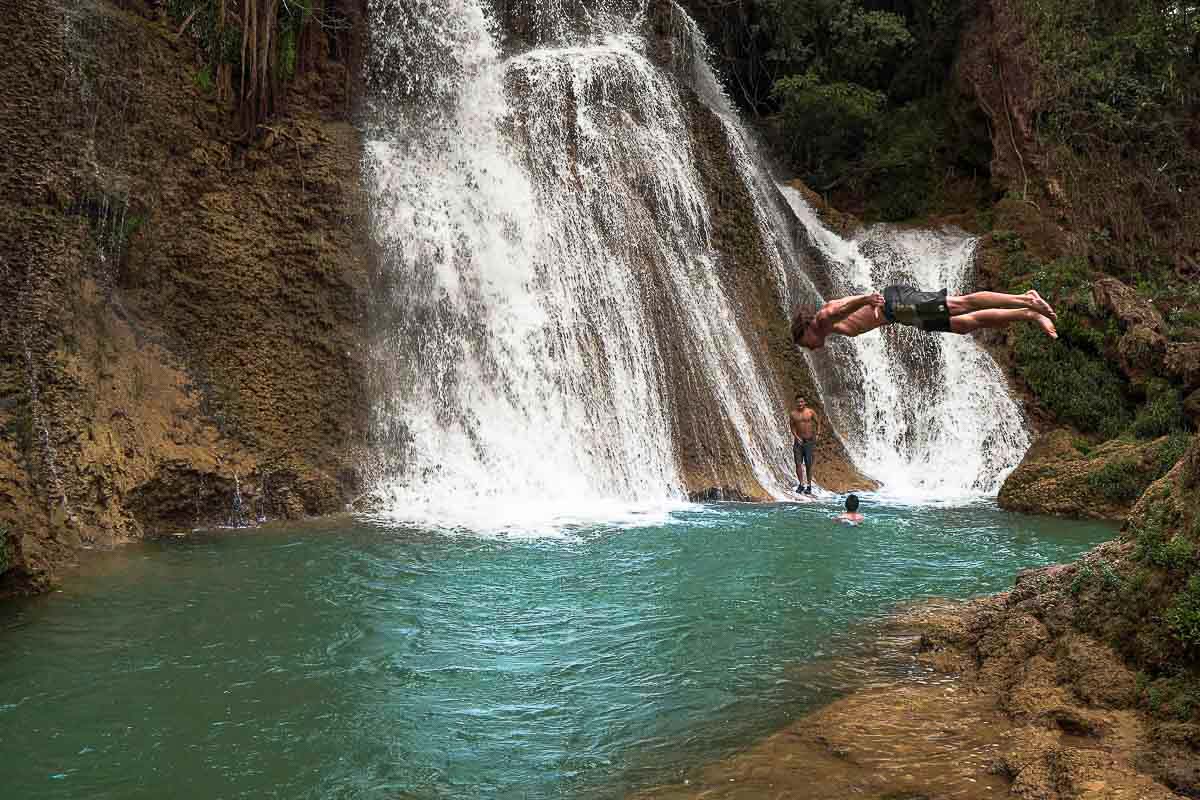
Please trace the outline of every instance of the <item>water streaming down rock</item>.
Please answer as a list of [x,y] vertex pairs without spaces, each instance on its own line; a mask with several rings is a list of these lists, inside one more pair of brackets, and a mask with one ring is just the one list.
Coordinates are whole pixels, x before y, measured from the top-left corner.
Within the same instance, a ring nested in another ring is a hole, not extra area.
[[[477,528],[523,526],[636,508],[664,508],[703,486],[735,486],[747,495],[780,496],[792,479],[780,388],[767,365],[761,333],[734,292],[730,253],[715,247],[713,193],[700,174],[695,122],[697,97],[724,129],[721,144],[749,208],[752,244],[774,283],[771,314],[783,318],[796,300],[894,279],[958,287],[971,245],[965,240],[876,233],[858,249],[891,252],[891,257],[839,259],[838,245],[803,205],[785,202],[705,62],[702,36],[674,3],[584,2],[539,5],[532,16],[501,3],[502,28],[477,0],[443,0],[418,6],[390,0],[373,6],[376,40],[369,73],[374,103],[365,168],[384,265],[373,309],[378,332],[375,434],[390,456],[377,490],[397,513],[428,522]],[[810,359],[838,430],[850,432],[854,459],[865,472],[902,491],[991,492],[1028,444],[993,363],[969,341],[934,341],[899,332],[835,346],[845,368],[820,355]],[[936,259],[928,243],[945,242]]]
[[[809,356],[824,390],[828,409],[859,469],[881,481],[887,493],[922,498],[954,499],[972,495],[994,495],[1009,472],[1019,464],[1030,443],[1019,405],[1013,400],[997,364],[968,336],[922,334],[912,329],[896,326],[852,339],[834,337],[825,351]],[[946,287],[952,295],[970,290],[975,240],[954,232],[901,230],[885,226],[871,226],[847,241],[827,229],[797,190],[784,186],[782,191],[826,261],[833,293],[839,296],[904,283],[931,290]]]
[[470,0],[446,0],[416,17],[385,2],[376,7],[376,113],[366,172],[374,193],[377,234],[385,252],[387,297],[378,314],[383,324],[377,431],[398,457],[383,491],[401,514],[474,528],[560,514],[678,502],[703,476],[684,476],[681,461],[681,405],[693,403],[712,409],[711,430],[732,429],[722,460],[746,464],[756,493],[778,494],[789,478],[778,390],[738,321],[738,310],[721,283],[722,255],[712,247],[710,209],[695,164],[679,85],[647,55],[644,13],[623,13],[629,4],[584,4],[531,49],[504,56],[488,13]]

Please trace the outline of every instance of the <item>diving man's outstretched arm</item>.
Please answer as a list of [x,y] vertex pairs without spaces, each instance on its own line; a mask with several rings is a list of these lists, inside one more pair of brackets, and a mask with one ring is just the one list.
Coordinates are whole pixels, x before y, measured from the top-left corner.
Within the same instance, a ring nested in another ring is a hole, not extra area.
[[845,319],[861,308],[871,306],[881,309],[885,303],[883,295],[878,293],[868,293],[830,301],[817,313],[815,322],[822,327],[830,328],[837,323]]

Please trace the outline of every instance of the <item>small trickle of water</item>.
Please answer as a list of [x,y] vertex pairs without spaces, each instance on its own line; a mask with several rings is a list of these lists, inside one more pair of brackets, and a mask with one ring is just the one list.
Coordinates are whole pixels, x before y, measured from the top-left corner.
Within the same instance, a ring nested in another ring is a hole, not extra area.
[[240,490],[240,479],[238,474],[235,470],[234,475],[234,490],[231,504],[230,515],[228,523],[230,527],[238,528],[247,526],[247,516],[244,508],[243,499]]

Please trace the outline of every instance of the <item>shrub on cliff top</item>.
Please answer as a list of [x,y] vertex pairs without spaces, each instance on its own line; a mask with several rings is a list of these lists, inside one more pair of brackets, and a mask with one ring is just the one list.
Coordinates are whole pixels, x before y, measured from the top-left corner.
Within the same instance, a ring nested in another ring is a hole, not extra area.
[[[1087,483],[1090,488],[1114,503],[1123,505],[1136,501],[1150,485],[1168,473],[1185,453],[1190,443],[1190,436],[1183,433],[1164,438],[1160,445],[1142,459],[1124,458],[1107,463],[1087,477]],[[1151,525],[1158,525],[1157,537],[1162,538],[1163,520],[1152,514]],[[1164,502],[1156,511],[1172,507]]]

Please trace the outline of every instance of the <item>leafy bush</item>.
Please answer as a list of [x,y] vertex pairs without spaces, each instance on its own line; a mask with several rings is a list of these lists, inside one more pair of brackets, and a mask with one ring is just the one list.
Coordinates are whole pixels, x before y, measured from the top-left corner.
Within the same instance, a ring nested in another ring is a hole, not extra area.
[[934,192],[933,179],[943,132],[938,113],[923,103],[910,103],[887,116],[864,154],[860,168],[877,214],[884,220],[895,221],[911,218],[927,211]]
[[1028,326],[1023,326],[1016,332],[1014,350],[1018,370],[1042,403],[1058,420],[1082,431],[1112,437],[1124,430],[1132,421],[1132,412],[1125,390],[1126,383],[1122,377],[1106,360],[1068,342],[1065,337],[1053,341]]
[[1200,574],[1191,577],[1186,586],[1176,597],[1175,601],[1166,613],[1164,618],[1173,636],[1184,648],[1193,653],[1200,654]]
[[194,84],[202,91],[209,94],[214,88],[213,80],[209,66],[205,65],[196,72],[193,78]]
[[[1153,380],[1147,387],[1147,401],[1138,411],[1131,430],[1137,438],[1149,439],[1186,430],[1189,424],[1183,410],[1182,400],[1178,389],[1161,380]],[[1187,437],[1183,437],[1184,449],[1186,449]],[[1183,454],[1181,449],[1176,459]]]
[[1189,536],[1179,530],[1182,521],[1175,505],[1168,500],[1169,494],[1164,491],[1147,509],[1142,518],[1131,518],[1128,532],[1136,542],[1135,558],[1143,562],[1175,573],[1188,575],[1196,565],[1196,535]]
[[1151,681],[1148,676],[1140,676],[1137,685],[1146,705],[1154,712],[1168,715],[1182,721],[1187,721],[1200,712],[1200,674],[1183,672],[1178,674]]
[[811,71],[805,74],[783,79],[776,83],[775,92],[781,102],[782,112],[789,135],[788,146],[792,157],[818,186],[823,186],[841,177],[849,170],[878,124],[885,97],[858,84],[846,82],[824,83]]
[[8,551],[8,544],[10,536],[10,531],[6,526],[0,525],[0,574],[4,573],[11,567]]
[[[1136,501],[1151,484],[1166,475],[1183,455],[1190,443],[1190,437],[1186,435],[1167,437],[1152,455],[1147,465],[1128,458],[1107,463],[1087,477],[1089,487],[1104,497],[1116,503],[1124,504]],[[1154,536],[1165,540],[1166,532],[1161,520],[1154,520],[1151,526],[1157,526]]]
[[1156,456],[1156,470],[1158,478],[1164,475],[1174,467],[1187,451],[1192,439],[1188,433],[1175,433],[1167,438],[1162,444]]
[[1139,465],[1136,461],[1126,459],[1107,463],[1089,475],[1087,481],[1089,487],[1107,499],[1119,504],[1128,504],[1137,500],[1153,480]]

